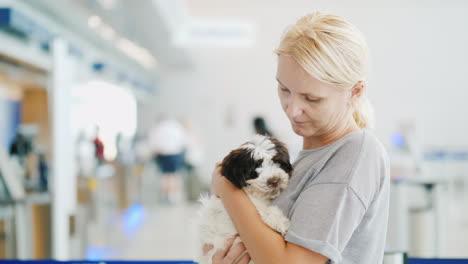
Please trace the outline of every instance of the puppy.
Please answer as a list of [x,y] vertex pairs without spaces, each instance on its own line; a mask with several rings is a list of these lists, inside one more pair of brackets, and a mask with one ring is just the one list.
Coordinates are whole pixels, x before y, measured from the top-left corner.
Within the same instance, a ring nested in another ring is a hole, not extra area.
[[[286,188],[292,172],[292,166],[289,159],[289,153],[283,143],[272,137],[256,135],[252,140],[242,145],[228,154],[221,163],[221,173],[225,177],[236,187],[244,190],[255,206],[264,222],[277,232],[284,236],[289,226],[289,220],[285,217],[280,209],[271,205],[271,201],[275,198]],[[220,199],[212,195],[213,196],[201,198],[202,207],[199,212],[199,228],[201,244],[210,244],[214,247],[204,256],[201,252],[197,260],[199,264],[211,264],[214,253],[221,249],[225,249],[227,240],[237,234],[235,227]]]

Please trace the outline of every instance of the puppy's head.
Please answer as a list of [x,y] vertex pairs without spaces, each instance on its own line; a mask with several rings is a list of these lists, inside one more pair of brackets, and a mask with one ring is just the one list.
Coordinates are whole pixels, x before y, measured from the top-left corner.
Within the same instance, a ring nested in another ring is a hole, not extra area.
[[275,138],[257,135],[252,140],[242,145],[238,148],[232,151],[223,160],[221,166],[221,173],[238,188],[243,188],[252,195],[265,199],[272,199],[278,196],[282,190],[286,188],[292,172],[292,166],[289,159],[289,154],[284,144]]

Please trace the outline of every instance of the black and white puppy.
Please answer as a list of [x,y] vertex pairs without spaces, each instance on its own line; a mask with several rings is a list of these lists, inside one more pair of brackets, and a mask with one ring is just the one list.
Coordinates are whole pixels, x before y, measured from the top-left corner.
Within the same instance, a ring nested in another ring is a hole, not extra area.
[[[256,135],[252,140],[242,145],[228,154],[221,163],[221,174],[231,182],[238,188],[244,190],[251,200],[265,223],[282,235],[285,235],[289,226],[289,220],[285,217],[280,209],[271,205],[271,201],[275,198],[286,188],[292,172],[292,166],[289,159],[289,154],[287,148],[277,138]],[[234,225],[223,205],[220,199],[212,195],[213,196],[201,198],[202,207],[199,212],[199,227],[201,244],[210,244],[214,246],[204,257],[201,252],[197,260],[199,264],[207,264],[211,263],[212,257],[215,252],[226,247],[226,241],[237,233]]]

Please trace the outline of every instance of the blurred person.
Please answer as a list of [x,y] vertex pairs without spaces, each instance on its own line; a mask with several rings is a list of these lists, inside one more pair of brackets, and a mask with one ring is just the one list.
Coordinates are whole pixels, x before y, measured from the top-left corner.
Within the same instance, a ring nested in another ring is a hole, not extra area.
[[253,123],[255,131],[258,134],[266,136],[273,136],[273,135],[267,127],[265,121],[263,117],[258,116],[254,118]]
[[145,183],[144,178],[145,173],[151,170],[153,166],[149,166],[153,161],[151,147],[146,136],[140,134],[136,134],[133,138],[132,143],[134,154],[134,169],[133,173],[137,178],[138,183],[138,187],[137,193],[139,194],[139,198],[138,198],[140,202],[144,200],[144,187]]
[[187,142],[184,154],[184,166],[187,173],[185,188],[186,187],[187,200],[192,201],[197,201],[199,197],[201,192],[208,189],[208,185],[209,181],[203,182],[198,172],[199,167],[201,166],[204,159],[204,146],[203,138],[201,134],[195,127],[193,121],[188,118],[184,118],[181,122],[186,132],[187,136]]
[[185,166],[189,171],[194,169],[199,166],[200,166],[204,158],[203,139],[200,133],[195,128],[193,123],[189,118],[184,118],[181,123],[185,131],[186,135],[186,144],[184,154],[184,160]]
[[95,169],[95,176],[102,179],[104,178],[108,178],[114,176],[116,171],[115,168],[115,164],[111,162],[108,161],[105,156],[105,145],[102,140],[101,137],[100,133],[100,129],[97,125],[96,127],[93,142],[95,149],[95,158],[97,162]]
[[123,136],[121,132],[120,132],[116,134],[115,141],[116,155],[115,160],[116,160],[120,161],[122,153],[122,149],[124,142]]
[[49,168],[48,163],[46,159],[45,153],[42,151],[40,151],[39,154],[38,171],[39,169],[39,189],[42,191],[47,191],[49,186]]
[[135,141],[134,137],[131,138],[123,136],[123,134],[122,133],[118,133],[116,139],[116,149],[117,151],[116,160],[124,165],[129,166],[133,165],[135,162],[136,158],[135,149],[135,145],[136,141]]
[[24,172],[23,176],[25,177],[20,180],[24,181],[25,187],[29,189],[37,189],[39,185],[39,178],[40,174],[39,165],[39,150],[42,148],[35,143],[35,137],[38,133],[37,126],[32,124],[24,124],[19,127],[15,138],[10,147],[10,154],[13,159],[17,164],[23,168]]
[[149,160],[152,159],[152,155],[151,146],[149,146],[149,144],[148,140],[146,136],[137,134],[133,139],[133,146],[135,153],[135,157],[136,163],[143,165],[144,164]]
[[95,136],[93,140],[93,143],[95,147],[95,157],[98,163],[98,165],[102,165],[105,161],[104,152],[104,145],[100,137],[99,131],[100,131],[99,127],[97,126],[95,130]]
[[182,179],[179,173],[183,166],[183,154],[187,146],[187,134],[184,128],[175,118],[163,117],[150,129],[149,136],[149,143],[151,147],[154,161],[162,173],[161,190],[161,194],[164,202],[174,203],[180,200],[182,183]]
[[81,131],[78,135],[76,142],[76,148],[77,150],[76,155],[78,174],[80,176],[86,177],[90,177],[94,175],[96,165],[95,152],[96,152],[94,143],[88,135],[88,138],[84,131]]
[[[233,245],[234,238],[229,241],[226,249],[215,253],[212,263],[235,263],[247,264],[251,259],[255,264],[344,263],[374,264],[383,262],[389,205],[389,165],[388,156],[382,144],[368,129],[372,124],[372,114],[366,95],[365,71],[368,51],[364,36],[357,28],[342,17],[316,12],[301,18],[285,32],[276,51],[278,58],[277,68],[278,94],[282,108],[289,120],[292,130],[303,139],[303,149],[293,164],[294,170],[288,186],[273,202],[291,220],[289,229],[284,237],[264,224],[251,201],[243,190],[237,188],[221,174],[219,165],[213,172],[211,186],[213,193],[219,197],[234,223],[242,242]],[[205,253],[210,249],[210,245],[203,245]]]
[[33,148],[32,141],[20,132],[22,131],[18,131],[11,145],[10,144],[9,152],[10,156],[15,157],[18,159],[21,165],[24,165],[25,160],[27,155],[32,152]]

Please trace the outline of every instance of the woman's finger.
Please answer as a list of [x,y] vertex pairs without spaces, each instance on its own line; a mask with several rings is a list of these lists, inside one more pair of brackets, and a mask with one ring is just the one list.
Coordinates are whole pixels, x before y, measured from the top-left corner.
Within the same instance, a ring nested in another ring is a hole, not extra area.
[[209,244],[204,244],[203,247],[203,255],[206,255],[212,248],[213,250],[213,245]]
[[224,258],[227,263],[237,263],[238,259],[246,252],[246,249],[243,243],[241,242],[238,243],[233,245]]
[[251,261],[251,257],[250,256],[247,252],[246,250],[236,263],[237,264],[247,264]]
[[222,262],[232,246],[234,241],[235,240],[237,236],[234,236],[234,237],[227,240],[227,244],[226,248],[222,250],[218,250],[213,256],[212,258],[212,262],[213,264],[222,263]]

